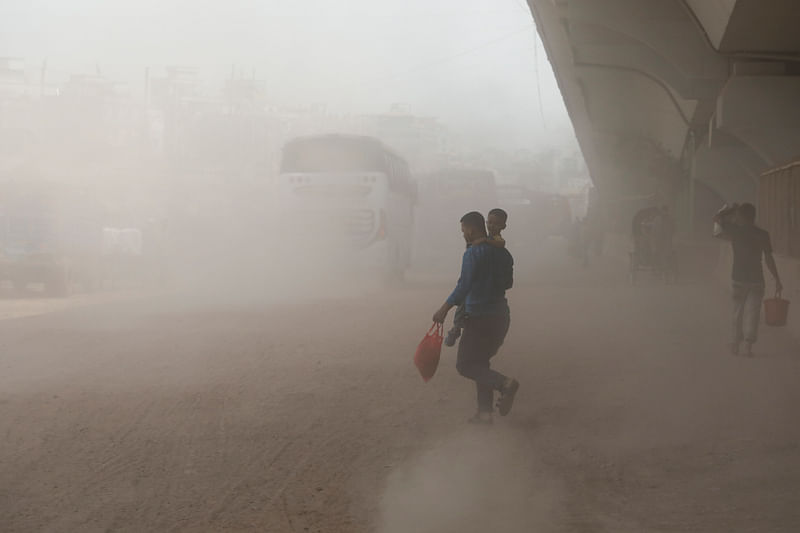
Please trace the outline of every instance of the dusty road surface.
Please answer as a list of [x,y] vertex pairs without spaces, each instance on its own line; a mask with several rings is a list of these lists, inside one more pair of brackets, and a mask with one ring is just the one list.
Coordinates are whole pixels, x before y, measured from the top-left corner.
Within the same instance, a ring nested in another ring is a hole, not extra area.
[[595,266],[585,270],[566,264],[544,266],[510,293],[513,327],[495,366],[518,377],[522,385],[513,413],[487,428],[466,425],[474,407],[473,388],[454,371],[454,350],[446,350],[437,377],[424,385],[410,361],[413,351],[450,284],[420,281],[395,289],[339,287],[294,302],[285,287],[278,299],[201,297],[180,293],[103,300],[73,307],[38,304],[37,313],[14,314],[14,301],[0,301],[0,450],[0,531],[219,531],[412,533],[417,532],[800,532],[800,349],[782,330],[765,331],[757,359],[734,358],[726,353],[727,302],[724,291],[692,282],[666,288],[656,282],[627,287],[621,267]]

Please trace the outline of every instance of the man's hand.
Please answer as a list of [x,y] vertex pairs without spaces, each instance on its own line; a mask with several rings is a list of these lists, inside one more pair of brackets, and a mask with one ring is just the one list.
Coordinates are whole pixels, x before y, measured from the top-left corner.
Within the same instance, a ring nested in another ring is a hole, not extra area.
[[781,293],[783,289],[783,286],[779,278],[775,280],[776,284],[776,293]]
[[728,207],[716,213],[712,221],[719,223],[723,220],[722,219],[738,210],[740,204],[734,203]]
[[434,313],[433,318],[434,323],[444,323],[445,320],[450,308],[452,307],[449,303],[445,303]]

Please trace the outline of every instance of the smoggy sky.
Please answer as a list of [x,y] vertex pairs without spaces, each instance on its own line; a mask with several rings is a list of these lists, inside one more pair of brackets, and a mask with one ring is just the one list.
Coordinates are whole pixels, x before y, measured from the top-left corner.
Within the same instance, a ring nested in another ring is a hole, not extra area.
[[501,147],[538,149],[554,146],[573,149],[576,143],[557,86],[525,0],[0,0],[0,56],[23,57],[32,72],[47,57],[49,81],[60,81],[72,73],[93,73],[97,67],[107,76],[130,83],[134,90],[141,87],[145,65],[154,73],[167,64],[193,65],[201,72],[208,93],[214,95],[235,64],[238,72],[267,81],[269,100],[279,105],[321,103],[338,112],[382,112],[395,103],[406,103],[412,112],[437,116],[468,139]]

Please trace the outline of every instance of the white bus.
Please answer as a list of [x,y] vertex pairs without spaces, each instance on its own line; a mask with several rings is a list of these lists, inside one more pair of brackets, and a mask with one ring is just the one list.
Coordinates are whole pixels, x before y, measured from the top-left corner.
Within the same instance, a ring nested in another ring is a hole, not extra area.
[[277,210],[291,217],[295,232],[312,234],[318,239],[320,230],[324,231],[326,240],[337,239],[353,249],[369,250],[377,255],[386,274],[392,277],[401,277],[410,264],[416,184],[412,179],[406,162],[375,138],[355,135],[329,134],[296,138],[287,142],[283,148],[276,192]]

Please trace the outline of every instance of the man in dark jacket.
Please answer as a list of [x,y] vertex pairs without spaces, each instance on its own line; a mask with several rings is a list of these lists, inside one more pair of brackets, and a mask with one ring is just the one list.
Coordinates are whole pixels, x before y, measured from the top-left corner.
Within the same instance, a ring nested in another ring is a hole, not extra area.
[[[449,310],[460,302],[465,303],[467,317],[464,323],[464,330],[458,347],[457,368],[460,374],[476,382],[478,411],[469,421],[480,423],[491,423],[495,390],[501,394],[497,404],[500,415],[505,417],[510,411],[520,383],[490,368],[490,360],[498,351],[504,340],[510,324],[510,314],[505,293],[513,285],[513,258],[506,248],[499,248],[484,242],[471,246],[464,252],[460,277],[454,290],[432,319],[438,323],[443,323]],[[486,237],[485,219],[479,212],[469,212],[461,218],[462,232],[467,243],[472,243]]]

